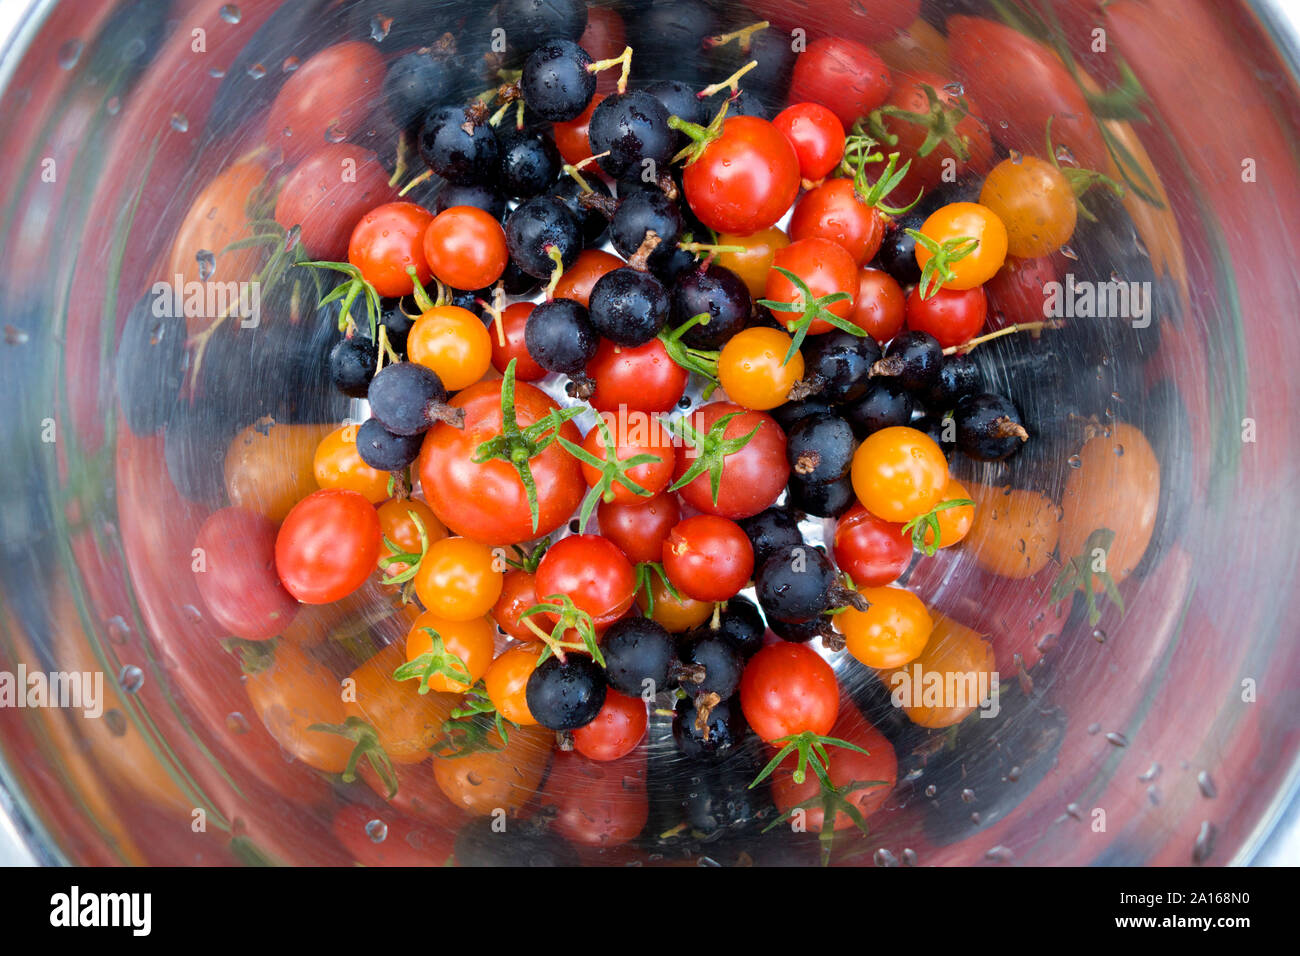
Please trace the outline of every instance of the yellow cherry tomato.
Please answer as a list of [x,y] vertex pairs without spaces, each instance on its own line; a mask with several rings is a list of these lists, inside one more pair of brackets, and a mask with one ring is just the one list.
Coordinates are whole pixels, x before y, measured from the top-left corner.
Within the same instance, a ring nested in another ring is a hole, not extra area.
[[889,522],[904,523],[929,511],[942,500],[949,481],[947,461],[941,449],[927,434],[906,426],[895,426],[879,430],[868,436],[855,452],[851,472],[852,485],[861,504],[876,517]]
[[[923,238],[917,240],[915,250],[916,263],[923,271],[923,286],[927,266],[939,251],[940,259],[931,266],[934,280],[940,287],[960,291],[974,288],[983,284],[993,277],[1002,266],[1008,253],[1008,238],[1006,226],[990,208],[976,203],[958,202],[943,206],[928,217],[919,231]],[[928,285],[922,294],[928,294],[933,285]]]
[[714,607],[712,602],[698,601],[687,596],[679,591],[680,599],[673,596],[661,578],[656,574],[652,574],[648,588],[652,601],[647,599],[645,590],[638,591],[636,601],[643,612],[653,604],[653,609],[648,612],[649,616],[671,633],[682,633],[702,624],[711,617]]
[[373,504],[378,504],[390,498],[388,488],[390,473],[372,468],[361,459],[356,442],[358,426],[349,424],[337,428],[322,439],[316,450],[313,464],[316,483],[323,489],[342,489],[357,492]]
[[346,703],[347,714],[364,720],[372,728],[383,751],[394,763],[415,764],[427,759],[435,742],[443,735],[442,728],[460,699],[451,694],[435,693],[420,694],[416,683],[397,680],[393,673],[406,660],[401,646],[389,644],[351,673],[355,698]]
[[[431,655],[424,662],[427,666],[427,687],[435,691],[464,693],[486,673],[493,660],[496,632],[494,623],[489,618],[477,618],[466,621],[447,620],[427,611],[417,617],[406,637],[405,652],[407,662],[417,662],[425,655]],[[469,675],[468,682],[451,676],[462,671]],[[434,652],[434,637],[442,642],[441,651]]]
[[770,227],[745,236],[725,233],[718,235],[718,245],[742,247],[743,252],[723,252],[718,254],[715,261],[718,265],[735,273],[745,284],[753,297],[758,298],[765,294],[766,281],[776,252],[790,244],[790,238],[778,227]]
[[407,341],[407,355],[410,360],[433,370],[449,391],[459,391],[476,383],[484,376],[491,364],[492,342],[486,327],[474,313],[457,306],[437,306],[421,314],[410,330]]
[[721,386],[732,401],[746,408],[764,411],[786,403],[791,389],[804,373],[804,359],[797,349],[786,363],[792,341],[791,336],[779,330],[765,327],[751,327],[738,332],[723,346],[718,361],[718,375]]
[[1006,228],[1008,254],[1020,258],[1034,258],[1048,255],[1065,245],[1074,233],[1077,217],[1077,207],[1074,194],[1063,172],[1052,163],[1026,154],[1018,159],[1006,159],[994,166],[985,180],[980,195],[980,203],[992,210]]
[[860,662],[872,668],[898,667],[915,659],[923,652],[934,624],[922,600],[906,589],[886,586],[863,589],[859,592],[871,606],[864,612],[850,606],[833,617],[834,626],[844,635],[848,651]]

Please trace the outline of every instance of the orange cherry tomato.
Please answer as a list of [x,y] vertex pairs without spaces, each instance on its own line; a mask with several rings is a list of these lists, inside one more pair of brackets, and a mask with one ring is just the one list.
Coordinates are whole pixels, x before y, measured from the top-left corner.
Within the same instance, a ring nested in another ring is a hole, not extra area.
[[255,713],[285,751],[313,768],[329,773],[341,773],[346,767],[355,743],[341,735],[309,728],[315,724],[342,725],[346,719],[347,713],[339,680],[324,666],[295,645],[282,642],[275,647],[272,659],[249,673],[245,685]]
[[393,763],[414,764],[427,760],[435,743],[443,734],[443,726],[460,700],[454,694],[432,693],[420,694],[415,683],[396,680],[393,673],[407,658],[400,645],[387,645],[351,673],[355,698],[346,703],[347,714],[365,721],[372,728],[383,751]]
[[[990,280],[1002,266],[1008,253],[1008,236],[1006,226],[990,208],[976,203],[958,202],[941,207],[927,218],[919,231],[929,242],[942,248],[947,244],[955,253],[970,245],[966,240],[974,240],[975,244],[966,254],[947,263],[952,277],[935,276],[941,287],[960,291],[976,287]],[[935,254],[922,240],[917,240],[915,257],[917,264],[923,271]]]
[[[431,670],[426,685],[434,691],[464,693],[486,673],[492,662],[496,635],[493,621],[484,617],[463,621],[450,621],[427,611],[417,617],[406,637],[404,661],[415,662],[428,653],[432,655],[431,667],[441,669]],[[466,672],[470,679],[466,681],[452,677],[450,673]],[[441,654],[434,654],[434,637],[442,641]]]
[[436,306],[421,315],[411,327],[407,341],[407,355],[410,360],[433,370],[449,391],[459,391],[479,381],[491,365],[493,344],[488,330],[478,316],[466,309],[456,306]]
[[432,543],[414,578],[416,594],[427,610],[443,618],[455,621],[466,621],[486,616],[496,603],[503,587],[503,571],[498,565],[498,558],[487,545],[464,537],[449,537]]
[[[974,521],[975,505],[962,505],[941,510],[934,514],[939,526],[939,542],[937,547],[944,548],[950,547],[960,542],[967,536]],[[941,502],[966,499],[972,500],[963,484],[954,479],[950,479],[941,497]],[[934,532],[927,528],[924,537],[925,544],[934,546]]]
[[748,235],[725,233],[719,235],[718,244],[724,246],[738,246],[744,249],[740,252],[723,252],[718,254],[715,260],[716,264],[731,271],[740,277],[754,298],[762,297],[765,293],[767,278],[777,252],[789,245],[791,240],[781,229],[773,226]]
[[785,403],[793,386],[802,378],[805,367],[802,355],[797,349],[786,363],[786,357],[792,343],[791,335],[777,329],[752,327],[740,331],[725,344],[718,358],[718,374],[721,386],[731,401],[746,408],[764,411]]
[[895,426],[880,430],[868,436],[854,455],[851,472],[851,481],[860,502],[875,516],[886,521],[904,523],[927,512],[941,501],[949,480],[947,461],[940,447],[924,433],[906,426]]
[[349,490],[360,494],[373,504],[384,502],[390,497],[388,486],[391,475],[387,472],[377,470],[368,465],[361,459],[356,445],[357,425],[347,424],[335,429],[321,440],[315,451],[313,469],[316,483],[320,488]]
[[1061,529],[1061,511],[1051,500],[1035,491],[992,487],[972,483],[968,496],[976,502],[974,519],[966,537],[966,546],[981,567],[993,574],[1014,579],[1030,577],[1046,566],[1056,548]]
[[536,721],[528,707],[526,699],[526,686],[529,678],[536,667],[542,649],[540,645],[532,646],[526,645],[507,649],[492,662],[484,676],[485,689],[491,702],[502,717],[521,726],[536,725]]
[[[995,656],[991,644],[972,630],[942,615],[936,615],[935,625],[925,648],[910,664],[897,670],[884,671],[879,676],[902,703],[903,710],[914,724],[934,729],[952,726],[964,719],[980,706],[981,698],[992,691],[992,680],[996,671]],[[938,701],[925,696],[927,675],[942,675],[942,683],[930,676]]]
[[1015,159],[1006,159],[995,165],[986,178],[980,193],[980,203],[990,209],[1006,226],[1008,254],[1020,258],[1042,257],[1057,251],[1071,239],[1077,222],[1077,206],[1074,193],[1063,172],[1051,163],[1033,156],[1025,155]]
[[683,594],[678,599],[668,590],[663,580],[656,574],[652,574],[649,589],[651,600],[647,599],[645,590],[638,591],[636,599],[638,606],[644,611],[653,606],[646,614],[672,633],[682,633],[702,624],[711,617],[714,607],[712,602],[698,601]]
[[433,761],[435,780],[446,797],[456,806],[474,815],[486,816],[502,810],[512,813],[520,809],[531,800],[540,787],[553,751],[554,733],[539,727],[522,726],[508,728],[507,739],[503,741],[495,728],[487,730],[482,749],[460,756],[438,756]]
[[887,587],[861,589],[860,593],[871,605],[865,612],[849,607],[834,617],[835,627],[844,635],[849,652],[862,663],[874,668],[898,667],[918,657],[925,648],[933,626],[933,620],[921,599],[905,588]]
[[472,206],[452,206],[435,216],[425,232],[422,243],[426,261],[433,274],[439,281],[456,289],[473,290],[483,289],[495,283],[504,271],[510,258],[502,225],[491,214]]

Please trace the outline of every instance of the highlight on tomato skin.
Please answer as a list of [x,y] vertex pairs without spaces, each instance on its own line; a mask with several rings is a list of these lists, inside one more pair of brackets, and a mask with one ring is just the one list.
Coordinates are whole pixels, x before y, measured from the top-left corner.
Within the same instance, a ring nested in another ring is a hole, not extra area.
[[[182,346],[135,351],[174,326],[122,336],[119,371],[160,387],[191,416],[142,410],[121,390],[125,426],[153,430],[162,478],[188,510],[178,554],[193,541],[195,608],[244,676],[234,691],[265,741],[320,781],[321,836],[337,856],[367,865],[467,865],[495,858],[486,836],[501,824],[538,860],[605,863],[700,854],[781,826],[827,862],[853,861],[874,813],[929,814],[897,795],[912,735],[944,731],[961,758],[979,701],[900,696],[888,718],[858,708],[864,681],[887,696],[925,673],[1027,692],[1069,627],[1122,611],[1142,582],[1165,502],[1159,436],[1145,433],[1109,356],[1096,388],[1052,391],[1076,374],[1061,362],[1092,331],[1045,311],[1049,284],[1088,270],[1116,224],[1142,232],[1123,164],[1098,151],[1112,135],[1136,142],[1138,121],[1096,120],[1049,47],[983,17],[951,16],[944,34],[922,19],[919,0],[829,4],[821,23],[791,49],[785,5],[753,0],[754,23],[722,22],[708,5],[684,5],[707,76],[660,48],[666,8],[501,1],[510,69],[500,74],[454,33],[408,49],[352,40],[323,47],[287,73],[253,133],[258,149],[203,171],[158,261],[187,282],[257,282],[270,303],[264,328],[185,315]],[[246,390],[294,392],[277,412],[227,396],[198,373],[203,358]],[[982,46],[1023,57],[1045,88],[1007,90]],[[303,275],[324,281],[304,300]],[[217,479],[188,466],[212,460]],[[683,767],[700,779],[683,794]]]

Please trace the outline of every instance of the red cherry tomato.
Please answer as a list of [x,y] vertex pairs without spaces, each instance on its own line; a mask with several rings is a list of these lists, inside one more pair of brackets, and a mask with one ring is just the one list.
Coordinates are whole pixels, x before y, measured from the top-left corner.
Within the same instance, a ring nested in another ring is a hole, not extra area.
[[631,502],[602,502],[597,508],[597,518],[601,534],[618,546],[628,559],[635,564],[660,561],[662,554],[662,548],[671,530],[680,520],[680,507],[675,494],[660,494],[650,499],[641,499]]
[[347,256],[349,238],[356,224],[367,211],[397,198],[396,190],[388,184],[389,175],[375,153],[350,143],[327,143],[306,157],[287,177],[278,197],[274,215],[277,222],[287,230],[299,227],[301,244],[312,258],[339,261]]
[[725,119],[719,137],[708,145],[700,156],[683,169],[683,183],[686,199],[701,222],[715,231],[748,234],[774,225],[796,199],[800,183],[799,162],[793,147],[783,133],[766,120],[750,116],[737,116]]
[[879,587],[893,582],[908,568],[913,556],[913,547],[910,533],[903,533],[903,525],[884,521],[872,515],[861,504],[854,504],[836,523],[833,542],[834,559],[840,570],[848,574],[857,587]]
[[585,371],[596,386],[588,402],[597,410],[615,412],[624,409],[630,412],[656,413],[672,411],[684,393],[689,377],[688,371],[672,360],[662,342],[656,337],[643,345],[634,347],[620,346],[607,339],[602,341]]
[[636,585],[634,569],[622,552],[611,542],[597,535],[583,534],[563,538],[550,547],[538,565],[535,581],[535,590],[540,600],[546,602],[554,595],[566,595],[578,609],[589,614],[597,627],[604,627],[621,617],[632,605]]
[[606,94],[597,92],[586,110],[573,120],[553,124],[552,129],[556,145],[562,157],[567,163],[576,165],[584,160],[591,158],[592,154],[588,133],[592,114],[597,106]]
[[349,138],[365,131],[374,105],[382,100],[380,93],[385,74],[385,60],[376,47],[366,42],[349,41],[325,48],[311,57],[289,76],[272,104],[266,122],[266,139],[269,145],[282,151],[287,161],[294,162],[327,143]]
[[832,241],[843,247],[852,257],[857,266],[861,267],[875,257],[882,243],[885,230],[885,220],[878,210],[863,203],[856,193],[852,179],[834,177],[804,195],[796,205],[789,224],[789,235],[796,241],[815,237]]
[[[714,425],[725,416],[738,413],[726,423],[721,433],[725,440],[741,439],[753,432],[747,444],[737,451],[721,456],[722,466],[716,501],[713,496],[709,471],[705,471],[681,488],[679,493],[683,501],[698,511],[736,520],[755,515],[774,503],[784,489],[789,477],[785,434],[775,420],[765,413],[744,409],[730,402],[716,402],[700,407],[688,417],[689,425],[702,437],[707,436]],[[680,445],[674,476],[675,482],[683,477],[700,456],[701,450],[687,441]]]
[[277,573],[288,592],[304,604],[323,604],[339,600],[359,588],[374,570],[380,555],[381,537],[379,518],[373,505],[357,492],[340,489],[324,489],[312,493],[294,506],[281,526],[276,540],[275,557]]
[[591,723],[573,731],[574,746],[577,752],[592,760],[605,762],[616,760],[632,752],[644,737],[648,721],[646,703],[640,698],[622,694],[612,690],[607,691],[605,702],[600,711]]
[[809,101],[821,104],[832,110],[846,129],[884,103],[891,88],[890,70],[875,52],[860,43],[840,37],[830,37],[812,41],[795,61],[789,96],[792,101]]
[[[676,451],[670,435],[658,421],[648,418],[645,422],[631,424],[618,421],[613,413],[605,413],[603,417],[615,444],[613,453],[617,461],[625,461],[640,455],[650,455],[653,461],[626,468],[624,473],[628,479],[649,493],[645,495],[639,494],[617,480],[613,482],[610,492],[613,501],[620,502],[644,501],[663,490],[671,481],[676,458]],[[601,461],[609,461],[609,450],[602,430],[597,427],[591,429],[582,442],[583,449]],[[602,479],[602,471],[584,461],[581,468],[588,487],[596,487]]]
[[843,156],[845,141],[844,126],[829,108],[816,103],[795,103],[778,114],[772,122],[791,142],[799,161],[802,179],[815,182],[830,174],[840,162]]
[[748,662],[743,673],[739,690],[741,705],[746,720],[762,740],[769,742],[808,731],[821,736],[827,735],[835,723],[839,708],[839,693],[834,673],[829,664],[807,645],[783,642],[765,646]]
[[524,642],[533,642],[537,640],[536,634],[526,626],[521,615],[530,608],[539,603],[536,594],[534,574],[518,569],[511,569],[504,574],[501,593],[491,613],[492,618],[505,633],[511,637]]
[[[858,267],[851,254],[836,242],[825,238],[816,237],[803,239],[777,251],[772,264],[797,275],[808,287],[813,297],[818,298],[837,293],[846,293],[851,297],[831,304],[826,309],[840,318],[847,318],[852,311],[853,303],[852,297],[858,289]],[[801,299],[802,294],[798,287],[774,269],[768,275],[764,298],[778,302],[795,302]],[[808,327],[808,334],[816,335],[830,331],[834,327],[823,319],[815,318]],[[798,313],[774,313],[778,321],[798,319]]]
[[749,538],[739,525],[728,519],[706,514],[685,519],[672,530],[662,549],[663,566],[669,579],[680,592],[695,600],[715,602],[725,601],[737,594],[749,580],[754,568],[754,554]]
[[213,513],[200,528],[195,544],[198,553],[192,566],[199,591],[213,618],[234,636],[248,640],[265,640],[283,632],[298,612],[299,606],[277,578],[275,559],[276,525],[261,514],[232,506]]
[[916,287],[909,293],[906,304],[906,324],[910,330],[930,333],[944,348],[962,345],[979,333],[984,325],[987,313],[987,299],[982,287],[977,286],[971,289],[960,291],[941,288],[928,299],[923,299]]
[[867,332],[879,343],[883,345],[892,339],[902,329],[905,318],[905,297],[901,287],[887,272],[870,267],[864,267],[859,271],[857,291],[849,317],[853,323]]
[[492,215],[478,208],[467,206],[453,206],[440,213],[429,223],[422,241],[423,253],[429,269],[438,280],[456,289],[471,290],[483,289],[493,284],[502,274],[509,260],[505,234],[501,225]]
[[423,249],[424,234],[433,217],[427,210],[410,202],[393,202],[378,207],[365,214],[353,229],[348,246],[348,261],[359,269],[363,277],[372,284],[382,297],[397,297],[411,294],[414,288],[411,277],[405,269],[414,267],[420,283],[428,282],[432,274],[428,268]]
[[607,252],[596,249],[584,249],[578,256],[574,264],[565,269],[553,293],[553,297],[570,299],[578,302],[586,308],[589,304],[591,291],[597,281],[606,274],[625,265],[623,260]]
[[544,378],[547,373],[529,354],[526,347],[525,334],[527,319],[535,307],[533,302],[518,302],[508,306],[501,312],[501,332],[494,326],[488,328],[492,347],[492,366],[503,375],[512,360],[516,361],[515,374],[518,382],[531,382]]

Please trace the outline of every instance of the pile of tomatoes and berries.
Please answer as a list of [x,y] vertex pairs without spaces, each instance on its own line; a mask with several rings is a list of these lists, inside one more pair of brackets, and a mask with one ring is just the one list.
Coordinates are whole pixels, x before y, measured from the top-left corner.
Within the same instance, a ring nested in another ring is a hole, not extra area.
[[[789,32],[762,20],[726,25],[701,3],[654,4],[636,20],[577,0],[500,0],[509,51],[484,65],[469,25],[454,35],[391,22],[383,44],[348,39],[303,59],[269,107],[264,143],[214,176],[178,236],[177,272],[194,275],[186,228],[219,251],[198,262],[199,281],[255,275],[266,287],[264,328],[248,331],[226,316],[143,338],[128,324],[119,378],[149,376],[149,398],[123,389],[123,413],[136,433],[165,431],[168,470],[184,495],[216,506],[195,541],[205,559],[196,584],[242,665],[252,710],[288,755],[376,796],[339,811],[335,831],[363,862],[574,858],[575,848],[658,845],[775,828],[832,836],[889,807],[900,777],[896,741],[957,727],[978,703],[909,702],[872,726],[844,678],[865,668],[883,688],[900,668],[1026,678],[1072,594],[1095,616],[1146,551],[1150,520],[1098,531],[1093,513],[1110,468],[1155,469],[1153,454],[1136,428],[1094,418],[1080,436],[1062,501],[1035,490],[1030,466],[1062,451],[1055,421],[1027,419],[1006,392],[1024,370],[1003,360],[1067,332],[1041,315],[1042,286],[1100,207],[1121,191],[1070,115],[1019,119],[1013,139],[964,89],[957,31],[1033,42],[994,22],[957,16],[948,25],[955,63],[943,74],[845,37],[822,35],[797,53]],[[998,627],[978,600],[953,609],[926,603],[957,549],[991,581],[1018,588],[1026,619]],[[210,376],[282,374],[286,393],[209,449],[235,404]],[[662,35],[698,26],[702,54],[684,68]],[[248,198],[232,228],[212,213],[232,190]],[[509,851],[491,838],[499,814],[517,818]],[[324,384],[334,393],[312,413],[293,406]],[[292,346],[242,345],[291,327]],[[1095,574],[1085,560],[1098,544],[1111,555],[1107,571]],[[878,48],[916,13],[879,27]]]

